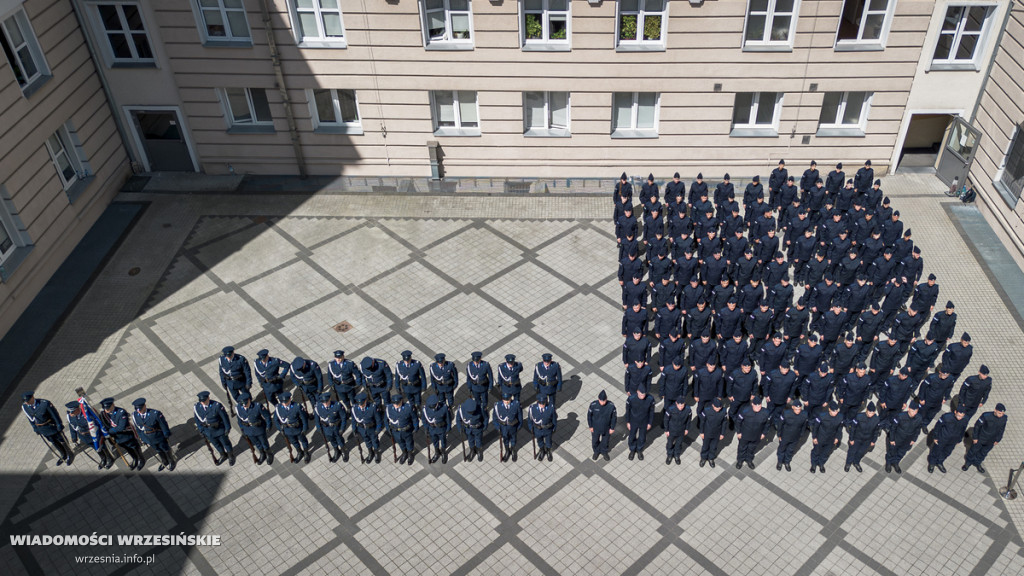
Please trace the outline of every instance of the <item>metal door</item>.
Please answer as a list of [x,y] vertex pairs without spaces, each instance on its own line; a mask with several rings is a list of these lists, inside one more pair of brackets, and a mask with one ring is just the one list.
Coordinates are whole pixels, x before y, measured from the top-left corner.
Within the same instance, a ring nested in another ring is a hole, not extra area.
[[164,111],[132,111],[131,115],[135,129],[142,144],[151,172],[162,171],[195,171],[193,160],[175,111],[168,110]]
[[960,117],[953,117],[945,144],[941,151],[936,172],[939,179],[949,186],[955,178],[961,186],[964,183],[976,153],[981,134]]

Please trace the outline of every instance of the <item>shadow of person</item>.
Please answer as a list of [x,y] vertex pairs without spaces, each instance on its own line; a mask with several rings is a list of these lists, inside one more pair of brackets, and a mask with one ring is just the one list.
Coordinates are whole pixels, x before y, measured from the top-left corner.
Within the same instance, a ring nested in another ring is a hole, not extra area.
[[553,437],[553,441],[556,448],[571,438],[576,431],[580,426],[579,416],[575,412],[571,412],[566,415],[559,417],[557,430]]
[[565,402],[565,399],[572,400],[577,399],[581,391],[583,382],[581,376],[574,374],[567,380],[563,380],[563,391],[556,396],[559,403]]

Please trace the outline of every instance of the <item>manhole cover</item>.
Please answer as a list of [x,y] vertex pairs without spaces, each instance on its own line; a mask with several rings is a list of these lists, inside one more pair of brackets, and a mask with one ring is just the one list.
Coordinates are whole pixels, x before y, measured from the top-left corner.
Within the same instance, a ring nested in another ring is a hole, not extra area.
[[348,331],[352,329],[352,325],[346,321],[343,321],[333,327],[336,332],[343,333]]
[[133,267],[128,271],[128,275],[131,276],[135,276],[141,272],[141,269],[138,267]]

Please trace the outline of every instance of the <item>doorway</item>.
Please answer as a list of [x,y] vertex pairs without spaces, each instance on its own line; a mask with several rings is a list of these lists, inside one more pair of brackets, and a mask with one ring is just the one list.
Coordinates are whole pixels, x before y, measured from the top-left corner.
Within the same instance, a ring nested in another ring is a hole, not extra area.
[[198,171],[193,158],[191,150],[176,110],[163,110],[135,109],[128,112],[143,155],[143,162],[146,172],[169,171],[180,171],[193,172]]
[[912,114],[898,162],[898,170],[934,172],[938,158],[948,127],[954,116],[950,114]]
[[960,184],[964,183],[977,150],[980,132],[958,117],[953,119],[948,132],[948,137],[938,159],[936,173],[939,179],[949,186],[955,181]]

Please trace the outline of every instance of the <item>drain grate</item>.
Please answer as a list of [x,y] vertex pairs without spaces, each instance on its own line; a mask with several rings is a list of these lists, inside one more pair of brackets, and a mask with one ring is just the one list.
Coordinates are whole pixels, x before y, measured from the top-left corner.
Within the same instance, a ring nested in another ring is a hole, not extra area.
[[531,183],[522,181],[505,181],[504,188],[506,193],[514,193],[525,194],[530,192]]
[[348,321],[343,321],[333,327],[333,330],[340,333],[344,333],[352,329],[353,327]]

